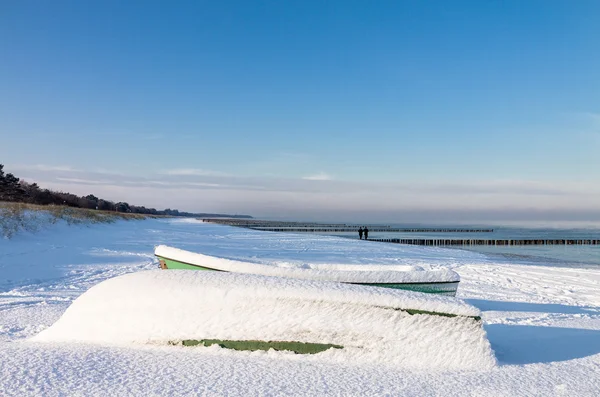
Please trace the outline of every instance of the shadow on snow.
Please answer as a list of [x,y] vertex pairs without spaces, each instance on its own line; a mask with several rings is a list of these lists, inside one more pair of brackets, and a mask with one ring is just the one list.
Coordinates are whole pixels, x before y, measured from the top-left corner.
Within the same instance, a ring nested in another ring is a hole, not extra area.
[[595,314],[599,313],[599,308],[572,306],[557,304],[545,304],[521,302],[499,301],[472,299],[466,299],[465,301],[483,311],[495,311],[518,312],[554,313],[563,314]]
[[[588,356],[600,353],[600,331],[596,330],[524,325],[498,324],[492,324],[484,326],[493,349],[500,364],[521,364],[544,363],[569,360]],[[599,307],[582,307],[557,304],[545,304],[520,302],[467,299],[466,301],[483,311],[528,312],[539,313],[581,315],[600,314]]]
[[600,353],[600,331],[596,330],[520,325],[493,324],[484,326],[493,349],[500,364],[521,364],[544,363],[569,360],[588,356]]

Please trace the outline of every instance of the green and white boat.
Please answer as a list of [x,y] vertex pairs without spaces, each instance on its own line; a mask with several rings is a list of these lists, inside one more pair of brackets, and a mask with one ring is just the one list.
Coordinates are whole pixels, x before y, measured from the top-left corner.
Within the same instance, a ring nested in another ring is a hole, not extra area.
[[263,264],[215,257],[161,245],[155,248],[155,255],[158,257],[161,269],[179,269],[213,271],[231,272],[300,279],[330,282],[335,282],[389,288],[444,295],[455,296],[461,277],[455,272],[449,269],[427,270],[412,266],[374,265],[320,265],[313,267],[282,267],[275,264]]

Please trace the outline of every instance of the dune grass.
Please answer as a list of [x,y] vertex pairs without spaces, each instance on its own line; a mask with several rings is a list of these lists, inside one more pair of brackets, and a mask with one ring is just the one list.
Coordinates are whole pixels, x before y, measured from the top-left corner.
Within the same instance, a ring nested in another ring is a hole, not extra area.
[[0,202],[0,237],[11,238],[21,231],[35,232],[48,225],[63,221],[70,225],[75,224],[87,224],[110,223],[120,220],[136,220],[160,217],[154,215],[125,213],[78,208],[63,206],[50,205],[46,206],[23,203],[18,203]]

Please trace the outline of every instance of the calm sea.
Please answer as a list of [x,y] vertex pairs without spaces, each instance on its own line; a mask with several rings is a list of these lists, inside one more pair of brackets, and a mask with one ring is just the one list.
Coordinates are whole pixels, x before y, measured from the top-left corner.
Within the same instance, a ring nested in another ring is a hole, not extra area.
[[[492,261],[504,263],[519,263],[536,265],[580,267],[600,267],[600,245],[560,245],[548,246],[542,245],[540,246],[466,246],[447,248],[465,250],[478,252],[484,254]],[[494,232],[482,233],[395,233],[374,232],[369,233],[369,238],[408,238],[431,239],[565,239],[600,239],[600,228],[538,228],[506,227],[490,225],[467,226],[463,225],[431,225],[395,224],[388,226],[400,228],[413,228],[417,227],[426,228],[491,228]],[[358,238],[358,233],[331,233],[350,238]]]

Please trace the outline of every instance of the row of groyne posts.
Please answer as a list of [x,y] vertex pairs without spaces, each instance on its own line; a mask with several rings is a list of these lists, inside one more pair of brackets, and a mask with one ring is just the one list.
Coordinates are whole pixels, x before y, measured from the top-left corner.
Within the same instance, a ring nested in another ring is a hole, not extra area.
[[[489,246],[514,246],[537,245],[600,245],[600,239],[456,239],[409,239],[391,238],[383,239],[369,238],[369,241],[426,246],[468,246],[472,245]],[[346,232],[357,232],[360,226],[345,224],[326,224],[303,222],[271,221],[246,219],[210,218],[201,221],[257,230],[279,232],[333,233]],[[375,225],[368,227],[370,232],[405,233],[492,233],[494,229],[446,228],[394,228],[384,225]]]
[[373,241],[404,244],[430,246],[465,246],[472,245],[495,246],[513,246],[536,245],[600,245],[600,239],[369,239]]

